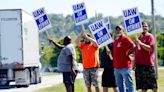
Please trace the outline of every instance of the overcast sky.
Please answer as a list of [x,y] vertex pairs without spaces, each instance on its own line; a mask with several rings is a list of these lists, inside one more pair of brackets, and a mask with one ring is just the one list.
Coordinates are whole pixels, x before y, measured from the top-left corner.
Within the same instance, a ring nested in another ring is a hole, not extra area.
[[[63,16],[73,13],[72,6],[73,5],[78,3],[85,2],[86,6],[87,12],[88,17],[92,17],[95,16],[95,11],[97,11],[97,13],[101,13],[105,16],[117,16],[115,17],[122,15],[122,10],[128,9],[129,8],[138,7],[139,12],[142,12],[147,15],[151,15],[151,0],[1,0],[0,5],[0,9],[13,9],[20,8],[30,13],[31,13],[35,10],[42,7],[45,7],[47,13],[53,13],[60,14],[58,13],[65,15]],[[155,14],[157,14],[163,16],[164,16],[164,0],[154,0],[155,2]]]

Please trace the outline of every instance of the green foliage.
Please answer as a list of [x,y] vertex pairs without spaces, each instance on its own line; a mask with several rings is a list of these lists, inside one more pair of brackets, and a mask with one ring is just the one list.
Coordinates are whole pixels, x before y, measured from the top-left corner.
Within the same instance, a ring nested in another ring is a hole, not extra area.
[[[66,92],[66,91],[65,87],[63,83],[61,83],[59,84],[51,87],[39,89],[34,92]],[[76,79],[75,86],[75,92],[86,92],[86,88],[83,80],[82,79],[78,79],[77,81]]]
[[157,50],[159,61],[160,61],[164,60],[164,34],[157,34]]
[[76,45],[75,51],[76,49],[76,58],[77,62],[82,63],[82,55],[80,50]]
[[[62,40],[65,36],[69,35],[73,38],[72,39],[73,44],[75,40],[80,33],[82,29],[82,27],[80,26],[76,26],[74,22],[73,16],[71,15],[64,16],[61,14],[49,14],[49,17],[51,21],[52,27],[52,28],[48,30],[49,35],[54,39],[54,41],[59,42],[61,45],[63,42],[63,40]],[[45,53],[42,58],[44,66],[45,65],[52,66],[56,66],[57,58],[60,52],[60,50],[54,47],[50,46],[50,44],[48,44],[47,36],[45,32],[43,32],[39,34],[40,40],[40,42],[43,41],[45,42]],[[162,35],[157,35],[157,39],[158,55],[159,59],[162,59],[164,56],[163,52],[164,44],[164,36]],[[111,25],[112,30],[115,30],[115,26],[118,25],[124,25],[123,18],[122,16],[116,17],[109,16],[109,18]],[[160,29],[162,26],[164,29],[164,18],[159,15],[158,15],[154,17],[156,17],[156,24],[157,32],[161,32]],[[149,27],[150,26],[150,30],[152,31],[152,27],[150,25],[152,24],[151,21],[151,16],[145,15],[142,13],[140,13],[141,20],[144,21],[148,22]],[[87,33],[88,31],[89,33],[88,25],[89,25],[96,21],[95,17],[91,17],[88,23],[84,24]],[[80,50],[76,47],[76,50],[77,62],[81,62],[81,54]],[[98,14],[98,20],[102,19],[104,17],[103,14]],[[129,35],[132,40],[135,41],[135,35]],[[101,48],[99,54],[101,54],[102,50]],[[162,51],[161,49],[162,47]]]
[[46,46],[44,50],[44,55],[42,57],[42,64],[46,66],[51,66],[50,63],[50,61],[53,55],[53,48],[52,48],[48,46]]

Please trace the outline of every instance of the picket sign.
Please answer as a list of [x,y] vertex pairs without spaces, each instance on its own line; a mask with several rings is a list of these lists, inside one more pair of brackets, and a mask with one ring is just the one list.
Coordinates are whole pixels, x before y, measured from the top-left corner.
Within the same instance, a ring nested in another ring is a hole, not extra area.
[[131,8],[126,10],[123,10],[124,23],[126,31],[128,35],[132,34],[136,34],[142,32],[143,32],[142,25],[141,24],[141,20],[139,14],[138,9],[136,6],[135,8]]
[[96,21],[96,22],[89,25],[89,28],[95,39],[99,48],[101,48],[101,47],[113,42],[113,40],[109,32],[109,31],[104,23],[104,20],[102,19],[98,21]]
[[84,2],[82,3],[76,4],[72,6],[73,8],[73,12],[74,20],[76,25],[81,25],[88,22],[87,11],[86,13],[85,3]]
[[104,26],[105,24],[107,28],[110,33],[112,33],[110,21],[109,22],[109,17],[108,16],[104,18],[103,17]]

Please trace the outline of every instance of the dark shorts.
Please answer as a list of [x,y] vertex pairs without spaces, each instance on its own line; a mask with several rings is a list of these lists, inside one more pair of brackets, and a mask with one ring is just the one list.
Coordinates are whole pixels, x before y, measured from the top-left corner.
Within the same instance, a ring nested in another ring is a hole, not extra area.
[[76,76],[70,72],[63,72],[63,83],[66,84],[74,84]]
[[114,74],[114,70],[112,69],[104,69],[102,76],[102,87],[117,87],[115,78]]
[[137,63],[135,73],[136,83],[136,87],[137,91],[139,89],[150,89],[157,88],[157,84],[156,77],[155,68],[153,66],[143,65],[138,65]]

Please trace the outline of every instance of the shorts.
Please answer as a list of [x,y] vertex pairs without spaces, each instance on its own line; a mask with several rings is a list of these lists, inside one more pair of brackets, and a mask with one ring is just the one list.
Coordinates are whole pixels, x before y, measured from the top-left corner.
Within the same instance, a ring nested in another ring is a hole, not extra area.
[[143,65],[138,65],[137,63],[135,73],[136,83],[136,87],[137,91],[139,89],[150,89],[157,88],[157,84],[156,77],[155,68],[153,66]]
[[71,73],[73,72],[63,72],[63,83],[66,84],[74,84],[76,76],[73,74]]
[[115,78],[114,73],[114,69],[104,69],[102,76],[102,87],[117,87]]
[[83,72],[84,80],[87,87],[91,87],[92,83],[94,85],[92,86],[99,87],[98,75],[99,71],[98,73],[98,68],[90,68],[88,69],[84,69]]

